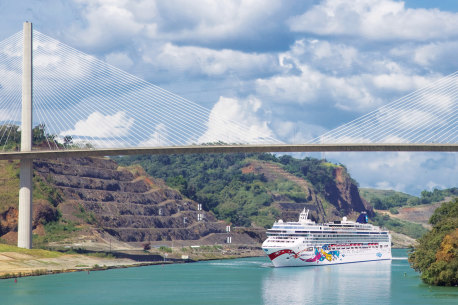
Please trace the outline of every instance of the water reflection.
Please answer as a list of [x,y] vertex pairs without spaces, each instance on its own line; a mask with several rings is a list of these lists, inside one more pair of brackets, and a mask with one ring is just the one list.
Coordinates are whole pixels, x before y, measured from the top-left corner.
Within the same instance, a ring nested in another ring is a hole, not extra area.
[[379,261],[377,262],[371,262],[326,266],[287,268],[271,268],[265,275],[262,282],[263,298],[263,304],[362,304],[390,304],[391,268],[391,261]]

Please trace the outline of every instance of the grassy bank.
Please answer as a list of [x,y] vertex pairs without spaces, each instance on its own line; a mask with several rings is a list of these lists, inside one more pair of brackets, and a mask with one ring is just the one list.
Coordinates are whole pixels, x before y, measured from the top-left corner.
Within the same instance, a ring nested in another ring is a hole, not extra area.
[[59,252],[40,249],[27,249],[21,248],[11,245],[4,244],[0,244],[0,253],[5,252],[10,252],[28,255],[34,258],[56,258],[62,256],[63,254]]

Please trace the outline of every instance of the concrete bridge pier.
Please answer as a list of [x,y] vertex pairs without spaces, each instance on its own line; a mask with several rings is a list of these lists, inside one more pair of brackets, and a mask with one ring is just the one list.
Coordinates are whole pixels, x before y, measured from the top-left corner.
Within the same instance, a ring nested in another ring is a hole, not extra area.
[[25,159],[20,161],[20,179],[19,202],[18,236],[18,247],[29,249],[33,248],[32,247],[32,188],[33,166],[33,161],[30,159]]
[[[32,49],[32,24],[26,21],[23,26],[23,62],[22,85],[22,114],[21,137],[21,152],[30,152],[32,149]],[[32,193],[33,159],[22,159],[20,165],[20,179],[19,202],[18,238],[18,247],[30,249],[32,246]]]

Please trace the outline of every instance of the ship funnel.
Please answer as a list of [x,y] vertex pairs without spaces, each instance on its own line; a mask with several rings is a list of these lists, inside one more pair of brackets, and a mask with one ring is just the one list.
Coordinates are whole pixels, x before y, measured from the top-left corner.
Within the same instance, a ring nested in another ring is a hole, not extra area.
[[368,223],[368,217],[366,212],[362,212],[359,216],[356,221],[358,223]]

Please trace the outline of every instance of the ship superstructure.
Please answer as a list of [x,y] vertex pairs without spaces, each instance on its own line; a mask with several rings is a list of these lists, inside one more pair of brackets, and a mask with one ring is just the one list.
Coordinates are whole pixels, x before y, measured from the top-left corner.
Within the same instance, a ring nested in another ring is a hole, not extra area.
[[368,223],[367,213],[363,212],[358,218],[356,222],[347,220],[346,216],[339,221],[318,224],[307,218],[309,211],[304,209],[300,214],[298,222],[284,222],[280,220],[274,223],[273,227],[267,231],[267,238],[261,246],[275,267],[321,265],[386,260],[391,260],[391,237],[388,231]]

